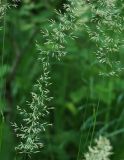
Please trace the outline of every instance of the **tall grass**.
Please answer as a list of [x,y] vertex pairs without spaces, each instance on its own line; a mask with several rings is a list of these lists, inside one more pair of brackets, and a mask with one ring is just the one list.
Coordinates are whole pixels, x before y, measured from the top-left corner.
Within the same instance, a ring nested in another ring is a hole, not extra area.
[[[52,99],[53,99],[50,95],[49,90],[51,83],[50,69],[51,65],[51,61],[55,58],[60,61],[64,56],[68,55],[68,41],[74,41],[79,38],[78,32],[85,28],[89,35],[91,40],[97,45],[96,49],[95,54],[100,67],[100,75],[111,77],[112,76],[117,76],[124,69],[121,67],[121,63],[119,59],[119,49],[122,45],[119,41],[120,34],[122,34],[122,17],[121,17],[117,7],[116,1],[98,1],[95,3],[89,3],[89,1],[75,0],[68,0],[66,5],[64,3],[63,10],[65,11],[56,11],[57,16],[57,20],[53,19],[49,21],[49,27],[44,29],[43,27],[41,30],[41,35],[43,38],[41,45],[38,41],[36,44],[36,49],[39,53],[40,66],[41,70],[41,74],[34,85],[34,89],[31,93],[30,97],[31,101],[27,101],[25,106],[21,107],[17,106],[17,112],[21,115],[22,119],[21,124],[14,123],[12,124],[16,133],[16,135],[19,139],[19,144],[15,148],[17,153],[22,153],[25,159],[26,159],[36,153],[41,152],[41,149],[44,145],[40,136],[46,132],[46,128],[50,125],[48,121],[48,116],[52,108],[50,104]],[[97,117],[99,113],[100,107],[100,101],[99,99],[96,107],[93,106],[93,112],[91,117],[88,117],[92,123],[88,132],[87,137],[85,142],[89,141],[89,152],[84,155],[85,160],[101,160],[103,159],[108,160],[111,153],[112,148],[108,139],[101,137],[96,140],[96,147],[91,147],[93,144],[93,140],[95,136],[95,131],[97,124]],[[2,66],[3,64],[3,60],[5,44],[5,15],[4,18],[3,37]],[[0,130],[0,149],[2,144],[2,127],[4,123],[4,116],[2,110],[1,112],[2,118]],[[77,160],[80,160],[80,154],[82,154],[82,143],[83,131],[81,135]],[[110,104],[108,104],[108,111],[106,114],[106,126],[109,121],[110,111]],[[91,12],[91,20],[89,21],[83,17],[90,10]],[[112,32],[113,28],[116,35],[114,38],[109,35],[108,31]],[[107,128],[105,125],[101,132]],[[115,57],[113,53],[118,53]],[[94,28],[90,28],[90,24]],[[118,133],[118,131],[112,134]],[[8,4],[8,9],[10,6]],[[116,40],[116,36],[118,37]]]

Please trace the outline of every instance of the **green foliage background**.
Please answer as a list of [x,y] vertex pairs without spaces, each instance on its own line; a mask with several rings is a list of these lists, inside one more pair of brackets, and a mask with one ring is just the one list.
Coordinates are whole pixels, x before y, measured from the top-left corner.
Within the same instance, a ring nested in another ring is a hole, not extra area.
[[[92,144],[94,137],[102,134],[109,137],[114,148],[114,154],[111,160],[120,160],[124,159],[124,142],[123,144],[124,136],[124,111],[123,107],[124,103],[124,77],[122,72],[118,77],[101,77],[98,75],[99,71],[99,66],[96,61],[96,57],[94,53],[96,46],[91,40],[84,29],[78,32],[78,37],[74,42],[73,40],[68,42],[68,54],[60,61],[53,59],[51,69],[52,84],[51,89],[51,94],[54,98],[51,104],[55,109],[50,113],[49,120],[53,125],[53,127],[49,128],[45,134],[41,136],[45,146],[41,151],[42,152],[33,156],[31,160],[76,160],[77,154],[79,159],[81,159],[83,154],[87,151],[88,144]],[[26,100],[30,100],[30,93],[33,89],[33,85],[37,79],[40,73],[40,66],[37,60],[38,54],[35,45],[35,41],[38,40],[42,46],[43,39],[40,33],[41,28],[48,28],[49,24],[48,20],[56,18],[56,14],[54,13],[54,9],[61,10],[64,12],[62,5],[67,2],[63,0],[47,0],[41,1],[23,0],[16,9],[9,9],[5,18],[6,23],[5,26],[5,35],[4,64],[0,63],[0,91],[1,95],[0,104],[1,115],[0,122],[0,160],[14,160],[15,156],[19,160],[23,159],[23,157],[15,153],[14,148],[18,141],[12,128],[10,122],[16,121],[16,122],[20,123],[22,118],[18,116],[16,109],[16,105],[24,106]],[[3,31],[0,31],[0,48],[2,48],[3,35]],[[88,19],[91,13],[87,13],[84,18]],[[11,74],[13,70],[13,65],[16,65],[14,72]],[[4,114],[5,120],[4,122],[3,120],[2,112]],[[122,54],[121,59],[122,63],[124,59]],[[119,1],[121,6],[123,2]],[[124,50],[122,47],[121,54]]]

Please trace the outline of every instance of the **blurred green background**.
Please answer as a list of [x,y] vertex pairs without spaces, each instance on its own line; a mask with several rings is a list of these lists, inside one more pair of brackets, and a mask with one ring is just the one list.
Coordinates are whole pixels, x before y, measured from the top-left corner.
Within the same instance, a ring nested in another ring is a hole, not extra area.
[[[119,77],[99,77],[99,66],[96,61],[96,57],[94,53],[96,46],[90,39],[85,30],[81,30],[78,34],[78,38],[68,42],[68,54],[59,61],[55,59],[52,60],[51,69],[51,77],[52,85],[50,89],[51,91],[51,95],[55,99],[50,103],[55,109],[50,113],[49,120],[53,125],[44,135],[41,135],[44,143],[44,147],[40,153],[32,156],[31,160],[76,160],[76,158],[82,159],[82,155],[86,152],[89,144],[91,143],[95,136],[102,135],[108,136],[110,139],[114,149],[114,153],[112,160],[124,160],[124,81],[124,76],[122,72]],[[25,107],[25,101],[30,99],[30,93],[33,89],[33,86],[40,74],[40,68],[37,60],[38,54],[35,45],[36,39],[42,46],[42,35],[40,32],[41,28],[48,28],[49,24],[48,20],[56,18],[55,9],[63,10],[63,4],[67,2],[64,0],[42,0],[44,1],[23,0],[16,9],[9,9],[5,18],[5,45],[3,61],[0,64],[0,92],[1,96],[0,103],[0,109],[1,113],[0,120],[0,160],[15,160],[15,156],[17,160],[24,159],[22,155],[18,155],[14,150],[14,148],[18,142],[18,140],[11,126],[10,122],[21,122],[21,117],[19,117],[16,108],[17,105]],[[0,30],[0,53],[2,53],[3,43],[3,38],[4,30]],[[88,18],[88,14],[83,18]],[[1,24],[3,26],[3,20]]]

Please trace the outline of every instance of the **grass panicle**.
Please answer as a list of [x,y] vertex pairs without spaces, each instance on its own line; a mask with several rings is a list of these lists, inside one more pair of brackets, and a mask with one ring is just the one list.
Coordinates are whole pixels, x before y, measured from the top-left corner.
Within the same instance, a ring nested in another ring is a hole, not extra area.
[[84,155],[84,159],[82,160],[110,160],[110,156],[113,154],[112,151],[112,147],[109,140],[107,138],[100,136],[99,138],[95,140],[96,145],[93,147],[89,146],[89,151],[85,154]]
[[43,146],[42,140],[40,138],[41,133],[45,131],[47,125],[48,126],[49,125],[47,121],[47,117],[49,113],[49,109],[47,105],[48,103],[52,98],[53,97],[49,97],[49,90],[48,88],[50,84],[49,82],[50,78],[49,73],[50,72],[49,68],[50,64],[49,60],[51,56],[55,57],[60,60],[62,56],[66,55],[67,53],[66,49],[65,48],[67,41],[68,37],[73,39],[74,37],[75,39],[74,33],[79,30],[82,26],[83,20],[82,16],[83,16],[87,9],[87,8],[82,1],[82,0],[77,1],[73,0],[72,1],[68,0],[68,4],[64,5],[65,13],[63,13],[60,11],[56,11],[57,16],[59,20],[50,20],[50,29],[48,30],[46,29],[41,32],[45,42],[41,45],[37,44],[37,50],[38,48],[40,54],[39,58],[42,66],[40,79],[37,80],[37,84],[35,86],[36,92],[32,92],[31,94],[32,98],[31,102],[27,102],[28,110],[30,110],[30,112],[26,111],[26,107],[17,107],[18,111],[22,117],[23,121],[23,123],[19,126],[15,123],[12,124],[17,135],[20,139],[20,142],[16,148],[16,150],[20,153],[24,153],[28,154],[40,152],[40,150]]
[[[85,25],[86,27],[86,29],[89,35],[91,40],[95,43],[96,47],[96,51],[95,52],[97,59],[99,66],[100,64],[100,69],[99,74],[105,76],[118,76],[119,73],[124,69],[122,66],[120,59],[120,49],[123,45],[124,40],[122,36],[123,32],[124,32],[123,23],[123,19],[122,10],[118,7],[117,2],[116,0],[99,0],[96,2],[89,2],[90,9],[92,14],[89,24]],[[92,28],[89,26],[93,26]]]
[[23,125],[22,123],[19,127],[16,123],[13,124],[15,132],[17,133],[17,137],[21,138],[20,139],[20,142],[16,149],[19,153],[24,153],[28,154],[35,153],[39,152],[42,147],[43,147],[43,143],[41,141],[40,137],[41,133],[43,133],[48,125],[50,125],[47,121],[47,117],[49,113],[49,109],[51,109],[47,106],[48,102],[53,98],[49,96],[49,87],[50,83],[49,68],[50,63],[49,62],[49,58],[48,54],[44,53],[40,48],[38,44],[37,43],[37,47],[40,53],[40,55],[39,59],[41,62],[42,69],[41,71],[41,75],[37,82],[34,86],[35,92],[32,92],[31,95],[32,99],[31,102],[27,102],[28,112],[26,109],[22,109],[22,107],[17,106],[18,111],[22,117],[23,119]]

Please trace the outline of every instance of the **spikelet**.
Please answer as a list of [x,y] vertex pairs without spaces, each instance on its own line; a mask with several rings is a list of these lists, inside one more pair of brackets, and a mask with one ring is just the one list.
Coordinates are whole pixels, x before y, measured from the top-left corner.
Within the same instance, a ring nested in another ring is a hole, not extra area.
[[49,82],[50,78],[49,73],[49,68],[50,64],[49,60],[51,56],[56,58],[60,61],[61,57],[67,54],[67,52],[65,48],[67,38],[75,38],[74,33],[80,29],[82,28],[83,19],[82,17],[86,11],[88,9],[87,8],[82,0],[77,1],[75,0],[68,0],[68,4],[64,5],[65,12],[64,14],[60,11],[56,11],[57,16],[58,14],[58,21],[50,20],[50,29],[48,30],[42,30],[41,33],[42,37],[43,37],[45,42],[41,45],[37,44],[37,48],[40,54],[39,58],[41,62],[42,67],[40,79],[38,79],[36,85],[35,84],[36,92],[31,93],[32,98],[31,102],[27,102],[28,111],[25,108],[27,107],[19,107],[17,108],[19,113],[22,117],[22,124],[18,126],[15,122],[12,124],[17,135],[20,139],[20,142],[16,148],[16,150],[20,153],[26,153],[30,155],[30,154],[40,152],[40,150],[43,146],[43,141],[39,138],[41,137],[40,135],[45,131],[46,127],[46,126],[50,125],[47,121],[47,117],[49,113],[49,109],[47,105],[52,98],[53,97],[49,97],[49,89],[48,89],[50,84]]
[[124,40],[121,35],[122,35],[124,30],[123,25],[123,17],[121,14],[121,10],[117,5],[117,1],[115,0],[98,0],[98,1],[94,3],[90,2],[89,3],[92,15],[90,22],[88,25],[85,25],[87,31],[92,41],[95,42],[96,48],[95,52],[98,64],[99,64],[100,68],[99,74],[105,76],[118,76],[119,73],[124,69],[121,64],[120,59],[120,49],[123,45]]
[[88,153],[87,153],[83,156],[86,157],[82,160],[110,160],[110,156],[112,155],[112,147],[109,140],[107,138],[100,136],[99,138],[95,140],[96,146],[92,147],[89,147],[89,149]]
[[39,50],[40,54],[39,59],[41,62],[42,69],[41,71],[41,75],[34,87],[35,88],[35,92],[32,92],[31,95],[31,102],[27,102],[27,106],[29,111],[26,111],[26,109],[22,109],[22,107],[17,106],[18,111],[22,117],[23,119],[23,125],[22,123],[19,127],[16,123],[12,124],[17,135],[20,139],[20,143],[16,148],[16,150],[20,153],[26,153],[28,154],[35,153],[39,152],[42,147],[43,147],[43,143],[42,143],[40,138],[40,134],[44,132],[47,126],[50,125],[47,121],[47,117],[49,113],[49,109],[47,105],[48,103],[52,98],[53,97],[49,97],[49,89],[48,89],[50,84],[49,79],[50,81],[49,70],[49,64],[50,66],[48,54],[45,53],[41,51],[39,46],[37,43],[37,49]]

